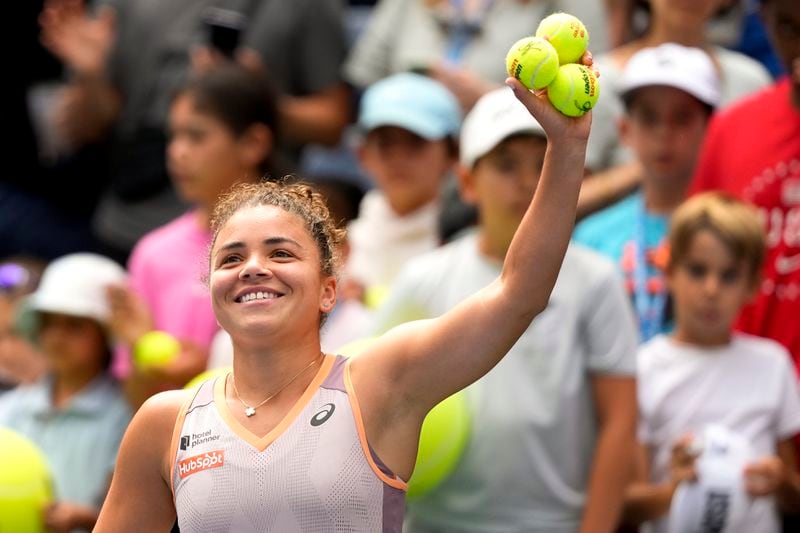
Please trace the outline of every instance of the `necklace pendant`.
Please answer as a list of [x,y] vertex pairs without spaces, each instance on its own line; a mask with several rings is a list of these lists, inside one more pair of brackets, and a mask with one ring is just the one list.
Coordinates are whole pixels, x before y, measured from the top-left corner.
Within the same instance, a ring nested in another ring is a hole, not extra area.
[[256,409],[248,406],[245,410],[245,414],[247,417],[251,417],[256,414]]

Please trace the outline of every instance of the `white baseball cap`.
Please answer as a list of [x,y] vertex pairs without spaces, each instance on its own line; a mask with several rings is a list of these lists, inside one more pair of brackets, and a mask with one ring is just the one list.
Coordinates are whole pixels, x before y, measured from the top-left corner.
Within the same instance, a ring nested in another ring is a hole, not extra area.
[[713,108],[719,105],[721,91],[719,75],[709,55],[701,49],[672,43],[665,43],[656,47],[644,48],[633,55],[625,66],[622,77],[621,94],[623,98],[634,90],[648,86],[664,86],[673,87],[684,91]]
[[30,336],[36,335],[39,327],[37,315],[41,312],[47,312],[94,319],[102,325],[107,326],[111,314],[110,307],[106,294],[106,286],[121,283],[126,279],[125,269],[112,260],[96,254],[86,253],[77,253],[64,256],[55,260],[48,265],[43,274],[37,290],[30,296],[21,309],[17,324]]
[[485,155],[507,138],[516,134],[528,133],[547,138],[545,131],[525,107],[514,95],[511,89],[507,87],[502,87],[494,90],[482,96],[467,115],[462,126],[460,138],[460,163],[466,167],[472,167],[479,158]]

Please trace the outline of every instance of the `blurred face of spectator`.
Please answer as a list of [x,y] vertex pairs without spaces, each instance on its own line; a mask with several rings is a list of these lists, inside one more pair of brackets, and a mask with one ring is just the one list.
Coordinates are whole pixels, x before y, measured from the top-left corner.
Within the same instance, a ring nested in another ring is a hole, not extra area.
[[454,165],[455,159],[446,139],[429,141],[405,129],[392,126],[381,126],[370,131],[359,151],[359,157],[364,168],[376,181],[394,211],[399,215],[406,215],[436,199],[441,184],[446,174]]
[[756,286],[755,277],[744,260],[736,260],[728,247],[711,230],[701,230],[693,237],[685,257],[677,260],[666,273],[673,301],[676,318],[676,335],[679,340],[702,345],[716,345],[727,342],[734,321],[741,307],[753,296]]
[[655,180],[664,185],[685,183],[692,175],[708,122],[708,114],[705,106],[695,98],[687,93],[676,88],[661,86],[649,86],[636,90],[631,99],[628,109],[620,124],[620,133],[622,141],[632,150],[645,168],[647,179]]
[[519,134],[505,139],[485,155],[478,159],[471,170],[461,170],[461,193],[464,200],[477,206],[478,210],[482,235],[489,247],[486,251],[504,256],[519,224],[530,203],[538,183],[543,165],[547,142],[545,138],[528,134]]
[[53,313],[41,313],[41,328],[39,334],[41,349],[48,361],[53,372],[57,375],[67,375],[82,374],[102,371],[106,352],[106,341],[101,326],[92,319]]
[[170,139],[167,153],[169,171],[179,193],[184,200],[208,207],[213,206],[218,196],[238,181],[256,178],[258,165],[264,155],[254,126],[237,136],[225,123],[212,115],[198,110],[192,97],[185,94],[176,98],[170,110],[169,121]]
[[800,3],[796,0],[767,0],[764,4],[762,10],[762,16],[776,49],[792,79],[794,87],[795,103],[800,108]]

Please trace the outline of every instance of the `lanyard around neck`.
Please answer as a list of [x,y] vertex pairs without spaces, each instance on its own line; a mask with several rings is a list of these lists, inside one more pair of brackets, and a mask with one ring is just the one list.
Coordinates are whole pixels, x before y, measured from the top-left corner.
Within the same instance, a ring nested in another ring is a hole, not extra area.
[[647,341],[660,332],[663,326],[667,296],[667,291],[664,285],[656,288],[651,295],[648,289],[646,222],[647,215],[644,198],[642,196],[638,202],[636,220],[634,226],[634,242],[633,291],[634,305],[639,322],[642,342]]

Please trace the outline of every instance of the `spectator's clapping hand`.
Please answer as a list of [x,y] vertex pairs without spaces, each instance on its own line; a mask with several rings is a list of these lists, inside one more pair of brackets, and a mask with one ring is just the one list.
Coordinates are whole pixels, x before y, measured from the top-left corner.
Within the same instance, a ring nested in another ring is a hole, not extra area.
[[83,0],[47,0],[39,19],[42,43],[48,49],[68,67],[78,74],[89,76],[95,76],[102,73],[115,36],[115,20],[113,10],[106,6],[100,8],[96,16],[92,16],[87,12]]
[[154,329],[153,320],[145,302],[125,286],[115,285],[107,287],[107,294],[111,311],[110,327],[116,339],[129,346],[133,346],[142,335]]
[[[505,80],[507,85],[512,88],[516,97],[521,101],[541,125],[545,131],[549,140],[560,142],[564,140],[579,140],[585,142],[588,138],[591,125],[591,111],[580,117],[574,118],[565,116],[553,107],[547,97],[546,88],[538,91],[527,90],[517,79],[509,77]],[[592,53],[587,51],[581,59],[581,63],[587,66],[592,67],[598,77],[600,73],[593,66]]]
[[745,484],[746,489],[752,497],[767,496],[774,494],[785,480],[784,465],[783,461],[777,456],[765,456],[747,465],[744,472]]

